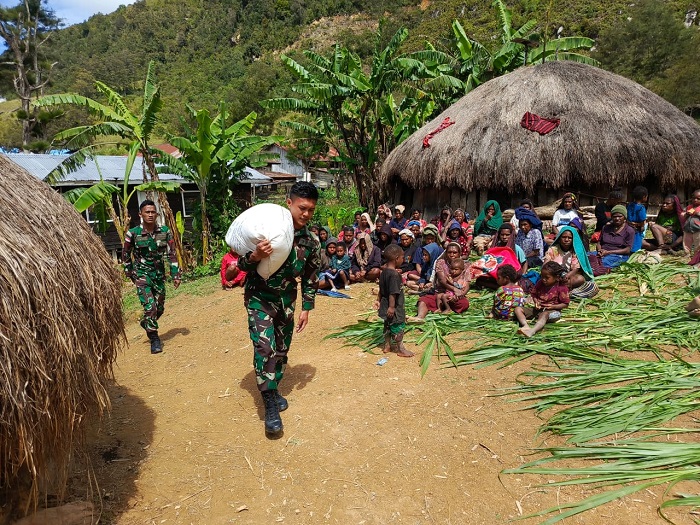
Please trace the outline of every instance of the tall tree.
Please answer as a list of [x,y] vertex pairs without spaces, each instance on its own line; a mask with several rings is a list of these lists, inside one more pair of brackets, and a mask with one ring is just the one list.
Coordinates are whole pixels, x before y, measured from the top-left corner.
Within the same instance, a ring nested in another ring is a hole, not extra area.
[[[54,137],[54,141],[75,152],[49,175],[49,182],[57,180],[84,162],[94,150],[107,144],[126,144],[128,151],[127,169],[129,174],[138,154],[143,156],[143,180],[154,182],[159,180],[157,165],[175,165],[175,160],[172,156],[152,147],[150,141],[159,113],[163,106],[159,88],[155,81],[154,62],[149,62],[141,104],[137,113],[132,112],[118,93],[107,85],[99,81],[95,83],[96,90],[107,98],[107,104],[103,104],[90,98],[75,94],[60,94],[44,96],[36,101],[35,106],[42,107],[69,105],[83,107],[97,119],[96,123],[79,126],[62,131]],[[181,238],[174,216],[164,193],[158,192],[158,202],[165,217],[166,225],[171,229],[178,257],[182,266],[187,266]],[[102,141],[96,143],[96,138]]]
[[52,33],[63,25],[61,21],[47,5],[47,0],[24,0],[14,7],[0,8],[0,36],[8,48],[1,58],[2,64],[14,68],[13,83],[14,90],[21,101],[21,111],[18,115],[22,122],[22,144],[26,149],[35,137],[37,129],[44,124],[48,114],[40,115],[31,106],[32,99],[43,94],[44,87],[49,83],[52,70],[56,62],[51,63],[47,58],[46,47]]
[[213,178],[229,181],[229,185],[235,183],[235,178],[249,163],[256,164],[255,159],[259,152],[266,147],[280,141],[283,137],[250,135],[258,115],[253,112],[243,119],[228,126],[229,114],[223,101],[220,105],[218,115],[212,118],[208,110],[204,109],[196,111],[188,107],[197,125],[195,129],[186,128],[187,136],[170,137],[170,142],[182,153],[182,157],[168,168],[178,167],[175,173],[194,182],[198,187],[200,194],[200,215],[199,228],[201,232],[202,263],[207,264],[210,259],[210,246],[211,230],[207,207],[209,186]]
[[315,118],[315,123],[289,122],[288,126],[311,137],[325,136],[328,144],[336,149],[353,177],[361,205],[375,210],[380,201],[382,190],[379,185],[379,172],[383,161],[395,146],[420,127],[433,112],[435,105],[430,96],[419,88],[420,81],[427,73],[424,63],[398,51],[409,33],[405,28],[399,29],[386,45],[382,45],[382,29],[380,24],[370,67],[364,67],[359,57],[346,48],[336,45],[331,57],[325,57],[308,50],[304,52],[309,61],[308,68],[282,54],[282,61],[300,81],[291,88],[300,98],[279,98],[260,102],[264,107],[308,114]]

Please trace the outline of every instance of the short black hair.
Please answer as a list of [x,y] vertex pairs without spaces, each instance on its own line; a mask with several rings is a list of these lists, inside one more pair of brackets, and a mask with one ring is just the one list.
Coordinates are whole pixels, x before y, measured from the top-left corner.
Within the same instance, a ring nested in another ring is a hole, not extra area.
[[633,189],[632,193],[632,197],[636,200],[641,199],[648,195],[648,191],[646,187],[642,186],[638,186]]
[[303,198],[312,200],[317,201],[319,197],[318,190],[315,185],[309,182],[304,181],[300,181],[293,184],[289,192],[289,199],[299,198]]
[[386,225],[386,220],[384,218],[378,217],[376,221],[375,222],[375,226],[380,223],[384,225],[385,223]]
[[397,244],[389,244],[384,250],[382,255],[385,261],[392,261],[394,260],[404,253],[403,249]]
[[345,232],[353,233],[354,235],[355,229],[351,226],[346,226],[342,228],[342,231]]
[[513,283],[518,281],[518,272],[513,266],[509,264],[504,264],[506,265],[499,266],[497,270],[497,277],[502,278],[506,278],[509,282]]
[[347,246],[345,242],[339,241],[340,242],[336,242],[336,248],[341,247],[345,250],[347,250]]
[[561,283],[566,276],[566,270],[563,266],[558,263],[554,261],[549,261],[544,263],[541,269],[541,274],[545,272],[557,278]]
[[153,206],[155,207],[156,205],[154,201],[149,199],[145,199],[140,205],[139,208],[140,212],[144,207],[149,206]]

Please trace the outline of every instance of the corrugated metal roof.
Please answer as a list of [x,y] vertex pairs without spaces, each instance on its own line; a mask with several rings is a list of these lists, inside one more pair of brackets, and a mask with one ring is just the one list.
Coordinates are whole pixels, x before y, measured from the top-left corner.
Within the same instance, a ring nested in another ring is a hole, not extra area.
[[[94,160],[88,159],[84,165],[76,171],[70,174],[56,185],[63,186],[84,185],[97,183],[100,179],[98,167],[104,181],[119,184],[123,182],[128,157],[122,156],[101,156],[96,156],[97,167]],[[28,154],[5,154],[6,157],[40,180],[44,180],[49,173],[70,155]],[[246,177],[241,179],[240,183],[249,184],[268,184],[273,182],[270,178],[251,168],[245,167]],[[136,157],[129,180],[137,184],[142,181],[142,175],[143,157]],[[191,182],[177,175],[167,174],[160,174],[159,178],[164,181],[171,181],[181,183]]]

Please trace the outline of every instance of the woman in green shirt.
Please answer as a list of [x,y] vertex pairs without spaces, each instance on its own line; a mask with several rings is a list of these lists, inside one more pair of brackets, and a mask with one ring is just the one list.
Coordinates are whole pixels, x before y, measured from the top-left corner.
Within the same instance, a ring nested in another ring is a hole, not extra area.
[[651,226],[651,231],[654,237],[655,243],[651,240],[647,249],[654,249],[658,248],[666,252],[673,250],[682,249],[682,229],[684,220],[682,207],[679,198],[675,195],[667,195],[664,199],[655,222]]

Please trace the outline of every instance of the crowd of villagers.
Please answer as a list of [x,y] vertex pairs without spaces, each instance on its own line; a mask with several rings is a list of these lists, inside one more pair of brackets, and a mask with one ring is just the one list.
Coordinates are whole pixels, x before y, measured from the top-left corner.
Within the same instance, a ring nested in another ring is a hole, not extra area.
[[[647,220],[646,209],[648,190],[639,185],[633,190],[630,202],[624,203],[622,190],[613,189],[606,200],[595,207],[595,230],[590,239],[574,193],[565,193],[546,231],[529,198],[522,200],[509,221],[504,221],[499,203],[494,200],[488,201],[473,220],[464,210],[445,207],[429,222],[423,219],[421,210],[413,209],[408,215],[403,205],[381,205],[373,221],[369,213],[356,212],[354,224],[345,226],[338,232],[331,232],[327,226],[310,226],[320,242],[322,262],[319,275],[319,289],[333,292],[349,288],[354,283],[378,281],[385,264],[383,253],[389,245],[396,244],[403,250],[402,264],[395,270],[400,274],[405,293],[417,295],[417,316],[406,319],[410,322],[421,322],[429,312],[462,314],[470,307],[467,293],[470,288],[495,290],[491,316],[497,319],[517,321],[520,334],[528,337],[543,329],[547,322],[556,322],[572,299],[591,298],[599,292],[594,278],[622,265],[634,252],[645,250],[663,253],[690,252],[700,234],[700,190],[695,192],[689,205],[684,208],[676,194],[666,196],[654,221]],[[236,255],[229,252],[222,262],[222,284],[226,289],[244,283],[245,272],[238,272],[233,280],[225,280],[225,269],[235,263]],[[700,263],[700,249],[690,263]]]

